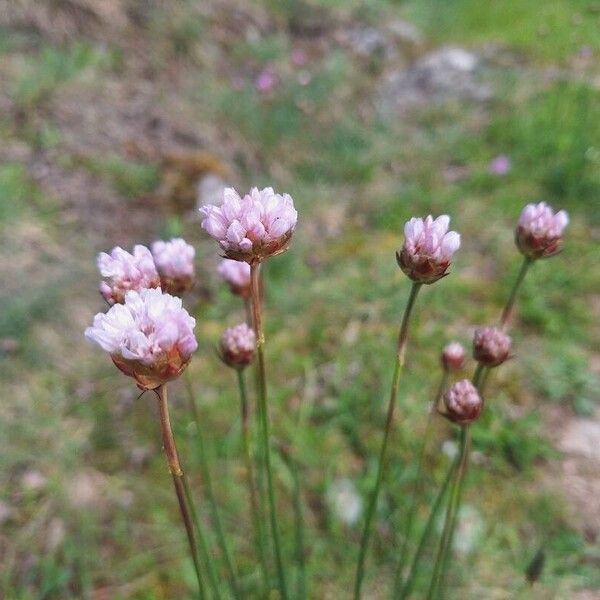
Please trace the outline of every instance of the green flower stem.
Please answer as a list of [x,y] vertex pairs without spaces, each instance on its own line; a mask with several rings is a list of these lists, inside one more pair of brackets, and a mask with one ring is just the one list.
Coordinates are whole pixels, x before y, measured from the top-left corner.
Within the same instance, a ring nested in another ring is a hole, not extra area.
[[263,581],[264,591],[267,595],[270,588],[267,559],[266,556],[266,543],[263,525],[259,511],[257,494],[255,485],[253,463],[250,448],[249,413],[249,409],[244,374],[242,370],[237,369],[237,377],[239,390],[240,402],[242,441],[248,490],[250,504],[255,536],[255,540],[259,561],[261,565],[261,573]]
[[516,280],[510,293],[508,300],[502,313],[500,323],[502,327],[506,326],[511,316],[518,291],[525,277],[529,268],[533,262],[533,259],[526,256],[524,259]]
[[288,594],[283,563],[277,514],[271,460],[269,422],[267,403],[266,373],[264,351],[265,339],[262,327],[259,281],[259,264],[251,264],[251,291],[254,327],[257,339],[257,360],[259,393],[258,398],[258,406],[260,415],[262,438],[262,448],[266,473],[270,523],[280,592],[282,600],[288,600]]
[[409,321],[421,283],[413,282],[408,301],[405,309],[399,333],[397,351],[397,357],[392,382],[383,439],[379,456],[375,486],[372,491],[367,510],[363,532],[359,551],[354,588],[354,600],[360,600],[365,567],[365,561],[372,529],[372,524],[382,483],[388,443],[393,421],[395,407],[400,378],[404,364]]
[[214,491],[212,481],[201,425],[201,420],[195,399],[195,395],[189,378],[186,373],[185,380],[185,384],[188,394],[188,399],[189,405],[196,427],[196,438],[200,462],[200,468],[206,495],[220,548],[223,556],[228,577],[228,583],[234,598],[240,598],[241,596],[238,584],[238,579],[227,542]]
[[297,600],[305,600],[307,596],[306,575],[304,531],[304,521],[302,511],[302,505],[301,490],[297,463],[293,457],[291,457],[291,467],[293,479],[294,493],[294,507],[296,530],[296,558],[298,566],[297,589],[296,596]]
[[405,527],[403,534],[403,541],[399,557],[398,565],[395,577],[393,597],[398,598],[402,588],[402,576],[403,570],[407,556],[410,538],[412,534],[413,524],[417,506],[417,498],[422,490],[422,474],[424,459],[433,421],[433,417],[448,380],[448,370],[444,368],[436,394],[429,409],[428,414],[425,431],[422,437],[421,446],[419,452],[414,484],[411,491],[410,504]]
[[167,400],[167,392],[165,384],[156,389],[158,403],[162,438],[164,451],[173,481],[183,522],[185,527],[199,589],[198,598],[204,600],[206,595],[194,530],[193,519],[193,510],[189,503],[185,490],[185,477],[180,463],[176,446],[170,422]]
[[451,491],[445,519],[444,527],[435,563],[427,600],[432,600],[437,597],[448,554],[451,549],[451,543],[462,494],[464,478],[468,461],[470,442],[470,429],[468,425],[463,425],[461,428],[459,460],[454,482]]
[[413,588],[418,567],[422,558],[429,538],[431,537],[438,514],[442,506],[443,500],[458,465],[458,454],[451,464],[444,481],[433,503],[428,519],[424,528],[405,583],[399,596],[400,600],[408,598]]

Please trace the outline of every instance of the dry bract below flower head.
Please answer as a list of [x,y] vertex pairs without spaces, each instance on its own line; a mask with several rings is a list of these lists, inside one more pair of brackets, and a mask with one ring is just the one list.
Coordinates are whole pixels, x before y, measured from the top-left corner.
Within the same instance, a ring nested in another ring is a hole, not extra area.
[[218,273],[229,286],[232,293],[243,298],[250,298],[251,281],[250,268],[249,263],[228,259],[223,259],[217,269]]
[[156,288],[160,286],[160,279],[150,250],[142,245],[136,245],[132,254],[116,246],[110,253],[100,252],[97,258],[97,263],[100,273],[105,280],[100,284],[100,292],[110,305],[123,302],[127,291],[139,291],[150,288]]
[[463,368],[466,354],[464,347],[458,342],[454,341],[446,345],[443,349],[441,359],[443,365],[446,370],[459,370]]
[[536,259],[549,257],[559,252],[562,240],[563,231],[569,221],[568,213],[563,210],[554,213],[552,208],[544,202],[536,204],[528,204],[521,213],[515,234],[516,243],[520,251],[529,258]]
[[140,292],[131,291],[126,294],[124,304],[113,305],[106,314],[100,313],[95,316],[92,327],[87,328],[85,332],[86,337],[109,353],[115,365],[125,374],[134,378],[141,389],[153,389],[179,376],[187,365],[193,353],[197,348],[197,342],[193,332],[195,321],[182,306],[181,299],[162,292],[160,289],[148,289]]
[[415,282],[426,284],[431,284],[447,274],[453,255],[460,246],[460,235],[453,231],[448,231],[450,218],[446,215],[439,216],[435,219],[430,215],[424,219],[412,218],[404,226],[405,239],[402,249],[397,255],[398,264],[405,274]]
[[206,205],[199,209],[202,216],[202,226],[210,236],[217,240],[226,257],[235,260],[256,264],[268,257],[284,252],[287,248],[297,222],[297,214],[291,196],[278,194],[271,187],[260,190],[253,187],[249,194],[242,197],[232,188],[225,189],[223,202],[220,206]]
[[497,367],[511,357],[512,339],[498,327],[484,327],[476,330],[473,339],[473,357],[484,365],[490,367]]
[[220,354],[223,361],[229,366],[233,368],[240,369],[245,367],[252,362],[255,354],[256,346],[256,337],[254,332],[246,323],[242,323],[226,330],[221,338],[220,349]]
[[478,391],[471,381],[465,379],[454,384],[444,395],[444,403],[447,411],[445,415],[448,419],[455,423],[463,425],[471,423],[479,418],[482,409],[483,403]]
[[176,295],[182,294],[193,287],[195,271],[194,266],[195,248],[180,238],[174,238],[167,242],[163,241],[157,241],[152,244],[152,253],[156,267],[160,277],[161,287],[165,292]]

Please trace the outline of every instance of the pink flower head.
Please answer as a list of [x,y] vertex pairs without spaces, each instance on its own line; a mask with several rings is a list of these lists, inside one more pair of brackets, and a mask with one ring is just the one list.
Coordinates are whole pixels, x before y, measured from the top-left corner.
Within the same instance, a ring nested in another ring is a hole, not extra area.
[[133,255],[119,247],[115,247],[110,253],[100,252],[97,258],[97,264],[100,272],[105,281],[101,282],[100,292],[110,305],[123,302],[125,294],[131,290],[139,291],[143,289],[160,287],[160,279],[150,250],[143,245],[135,245]]
[[217,269],[219,274],[229,286],[232,293],[247,299],[250,295],[251,278],[250,280],[250,267],[248,263],[229,259],[223,259]]
[[157,270],[159,274],[163,291],[176,295],[179,295],[192,288],[194,281],[194,263],[195,249],[180,238],[173,238],[169,242],[161,241],[157,241],[152,244],[152,253]]
[[442,352],[442,364],[446,370],[460,370],[464,366],[465,358],[465,348],[458,342],[454,341],[445,346]]
[[276,194],[271,187],[260,190],[254,188],[242,198],[233,188],[225,188],[222,206],[206,205],[199,209],[202,216],[202,226],[219,244],[228,258],[255,264],[270,256],[278,254],[286,250],[296,225],[297,215],[291,196],[287,194]]
[[427,284],[431,284],[447,274],[447,270],[454,254],[460,245],[460,235],[453,231],[448,231],[449,219],[447,215],[440,216],[435,219],[430,215],[424,219],[418,218],[411,218],[404,226],[405,240],[401,252],[396,253],[398,264],[406,275],[416,282]]
[[465,379],[454,384],[444,395],[444,403],[447,411],[445,415],[448,419],[455,423],[463,425],[471,423],[480,416],[483,405],[482,400],[477,389],[469,380]]
[[503,176],[509,173],[512,167],[511,159],[505,155],[499,155],[492,160],[489,165],[489,172],[494,175]]
[[265,94],[271,92],[274,87],[276,82],[276,78],[274,73],[271,68],[266,68],[260,72],[256,78],[255,82],[255,86],[258,91]]
[[223,361],[229,366],[233,368],[240,369],[245,367],[253,361],[256,348],[256,337],[254,332],[246,323],[242,323],[234,327],[227,329],[222,336],[220,346],[220,354]]
[[106,314],[98,313],[94,318],[92,326],[86,329],[85,336],[109,353],[115,365],[125,374],[136,379],[138,386],[144,390],[153,389],[170,380],[177,378],[188,364],[192,354],[197,348],[197,342],[193,332],[195,321],[182,306],[181,299],[162,292],[160,289],[145,289],[140,292],[134,291],[127,292],[123,304],[116,304],[110,308]]
[[563,210],[554,213],[552,208],[544,202],[536,204],[528,204],[523,210],[519,219],[515,235],[518,248],[525,256],[535,259],[549,257],[557,253],[560,249],[563,231],[569,222],[569,218],[567,212]]
[[473,356],[476,360],[489,367],[497,367],[511,357],[512,339],[498,327],[484,327],[476,330],[474,335],[473,344]]

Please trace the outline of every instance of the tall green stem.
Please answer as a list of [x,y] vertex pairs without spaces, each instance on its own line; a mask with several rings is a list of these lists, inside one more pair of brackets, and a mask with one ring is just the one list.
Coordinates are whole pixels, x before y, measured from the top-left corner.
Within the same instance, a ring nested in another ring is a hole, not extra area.
[[529,268],[534,260],[528,257],[524,257],[523,262],[508,299],[502,314],[500,322],[501,326],[505,327],[510,319],[518,291],[522,283]]
[[414,484],[412,488],[410,502],[399,559],[395,579],[393,597],[396,598],[400,595],[402,583],[402,574],[407,555],[410,540],[417,506],[417,498],[421,491],[422,487],[422,472],[425,455],[433,421],[433,417],[448,380],[448,370],[444,368],[435,397],[431,404],[428,413],[425,431],[423,435],[419,452]]
[[451,549],[451,544],[458,511],[460,504],[470,445],[470,430],[469,425],[462,425],[461,430],[459,460],[459,464],[456,473],[455,480],[452,486],[450,500],[447,509],[442,537],[439,546],[427,599],[432,600],[437,597],[441,581],[447,554]]
[[440,509],[447,490],[458,465],[459,457],[458,454],[451,464],[444,481],[434,501],[427,521],[418,544],[406,581],[399,596],[400,600],[408,599],[413,587],[418,567],[422,558],[429,538],[432,532]]
[[246,473],[246,477],[251,508],[251,513],[255,536],[255,541],[259,559],[261,566],[261,571],[265,594],[267,594],[270,587],[266,554],[266,544],[264,530],[259,511],[257,495],[255,485],[253,463],[250,451],[249,410],[244,374],[242,370],[238,368],[237,377],[239,390],[240,402],[242,441]]
[[200,600],[204,600],[206,596],[195,535],[192,514],[193,509],[190,505],[185,490],[185,476],[179,458],[170,422],[167,400],[167,392],[165,384],[156,389],[158,403],[162,438],[164,451],[172,478],[183,522],[185,527],[198,584]]
[[195,395],[190,381],[186,373],[185,381],[190,409],[196,426],[196,440],[197,440],[200,462],[200,467],[205,489],[206,497],[208,501],[219,545],[224,559],[228,577],[228,583],[234,598],[240,598],[241,596],[238,584],[238,579],[228,545],[220,516],[216,499],[212,483],[212,479],[208,462],[201,425],[201,421],[195,399]]
[[397,356],[392,382],[383,439],[380,451],[378,463],[376,481],[369,500],[359,552],[354,589],[354,599],[359,600],[361,596],[361,591],[364,575],[365,561],[372,529],[372,523],[376,508],[382,482],[389,438],[392,426],[397,395],[401,375],[405,360],[405,355],[409,321],[421,283],[414,282],[406,305],[398,337]]
[[267,493],[269,505],[269,515],[280,591],[282,600],[288,600],[288,594],[283,563],[278,523],[277,519],[276,506],[271,460],[269,422],[267,399],[266,374],[264,352],[265,339],[262,327],[259,281],[259,264],[251,264],[251,291],[254,327],[257,339],[257,360],[259,393],[258,398],[262,436],[262,448],[264,456],[267,484]]

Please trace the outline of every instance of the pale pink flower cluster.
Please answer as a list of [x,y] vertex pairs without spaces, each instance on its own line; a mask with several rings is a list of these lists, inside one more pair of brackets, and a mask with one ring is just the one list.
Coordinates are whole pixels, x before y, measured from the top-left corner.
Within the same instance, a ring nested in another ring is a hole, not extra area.
[[446,370],[460,370],[464,366],[465,358],[465,348],[458,342],[454,341],[445,346],[442,352],[442,364]]
[[193,332],[195,321],[183,307],[181,299],[162,292],[160,289],[145,289],[140,292],[134,291],[127,292],[123,304],[116,304],[109,309],[107,313],[98,313],[94,318],[92,326],[86,329],[85,336],[111,355],[114,363],[126,374],[136,379],[139,386],[145,389],[152,389],[178,376],[188,363],[192,354],[197,348],[197,342]]
[[100,253],[97,258],[97,263],[100,273],[105,280],[100,284],[100,292],[109,304],[122,303],[126,293],[131,290],[139,291],[143,289],[160,287],[160,279],[150,250],[143,245],[136,245],[132,254],[116,246],[109,254],[104,252]]
[[229,286],[233,294],[241,296],[245,298],[249,297],[251,280],[250,271],[250,267],[248,263],[229,259],[223,259],[217,268],[217,272]]
[[203,218],[202,226],[212,238],[218,241],[226,256],[232,259],[256,263],[267,257],[281,252],[286,249],[297,222],[297,214],[291,197],[287,194],[276,194],[271,187],[260,190],[253,187],[249,194],[242,197],[232,188],[225,189],[223,202],[220,206],[206,205],[199,210]]
[[516,231],[516,242],[518,247],[523,254],[533,259],[548,257],[557,253],[560,249],[563,231],[570,221],[567,212],[563,210],[554,213],[553,208],[544,202],[536,204],[528,204],[521,213]]
[[430,215],[424,219],[418,218],[411,218],[404,226],[405,240],[401,252],[397,254],[398,264],[407,276],[416,282],[430,284],[436,281],[445,275],[454,254],[460,246],[460,235],[453,231],[448,231],[450,218],[446,215],[439,216],[435,219]]
[[224,362],[228,365],[235,368],[242,368],[246,366],[253,360],[256,347],[256,337],[254,331],[244,322],[225,331],[221,339],[221,356]]
[[447,410],[446,417],[458,424],[467,424],[476,420],[479,416],[481,412],[483,404],[482,400],[476,387],[469,380],[465,379],[454,384],[444,395],[444,402]]
[[497,327],[483,327],[477,329],[474,334],[473,343],[473,357],[478,361],[489,367],[494,367],[499,365],[506,361],[511,356],[512,339],[503,330]]
[[161,280],[161,286],[164,291],[175,294],[180,294],[191,288],[194,282],[194,266],[195,248],[180,238],[174,238],[167,242],[163,241],[157,241],[152,244],[152,253],[157,270]]

